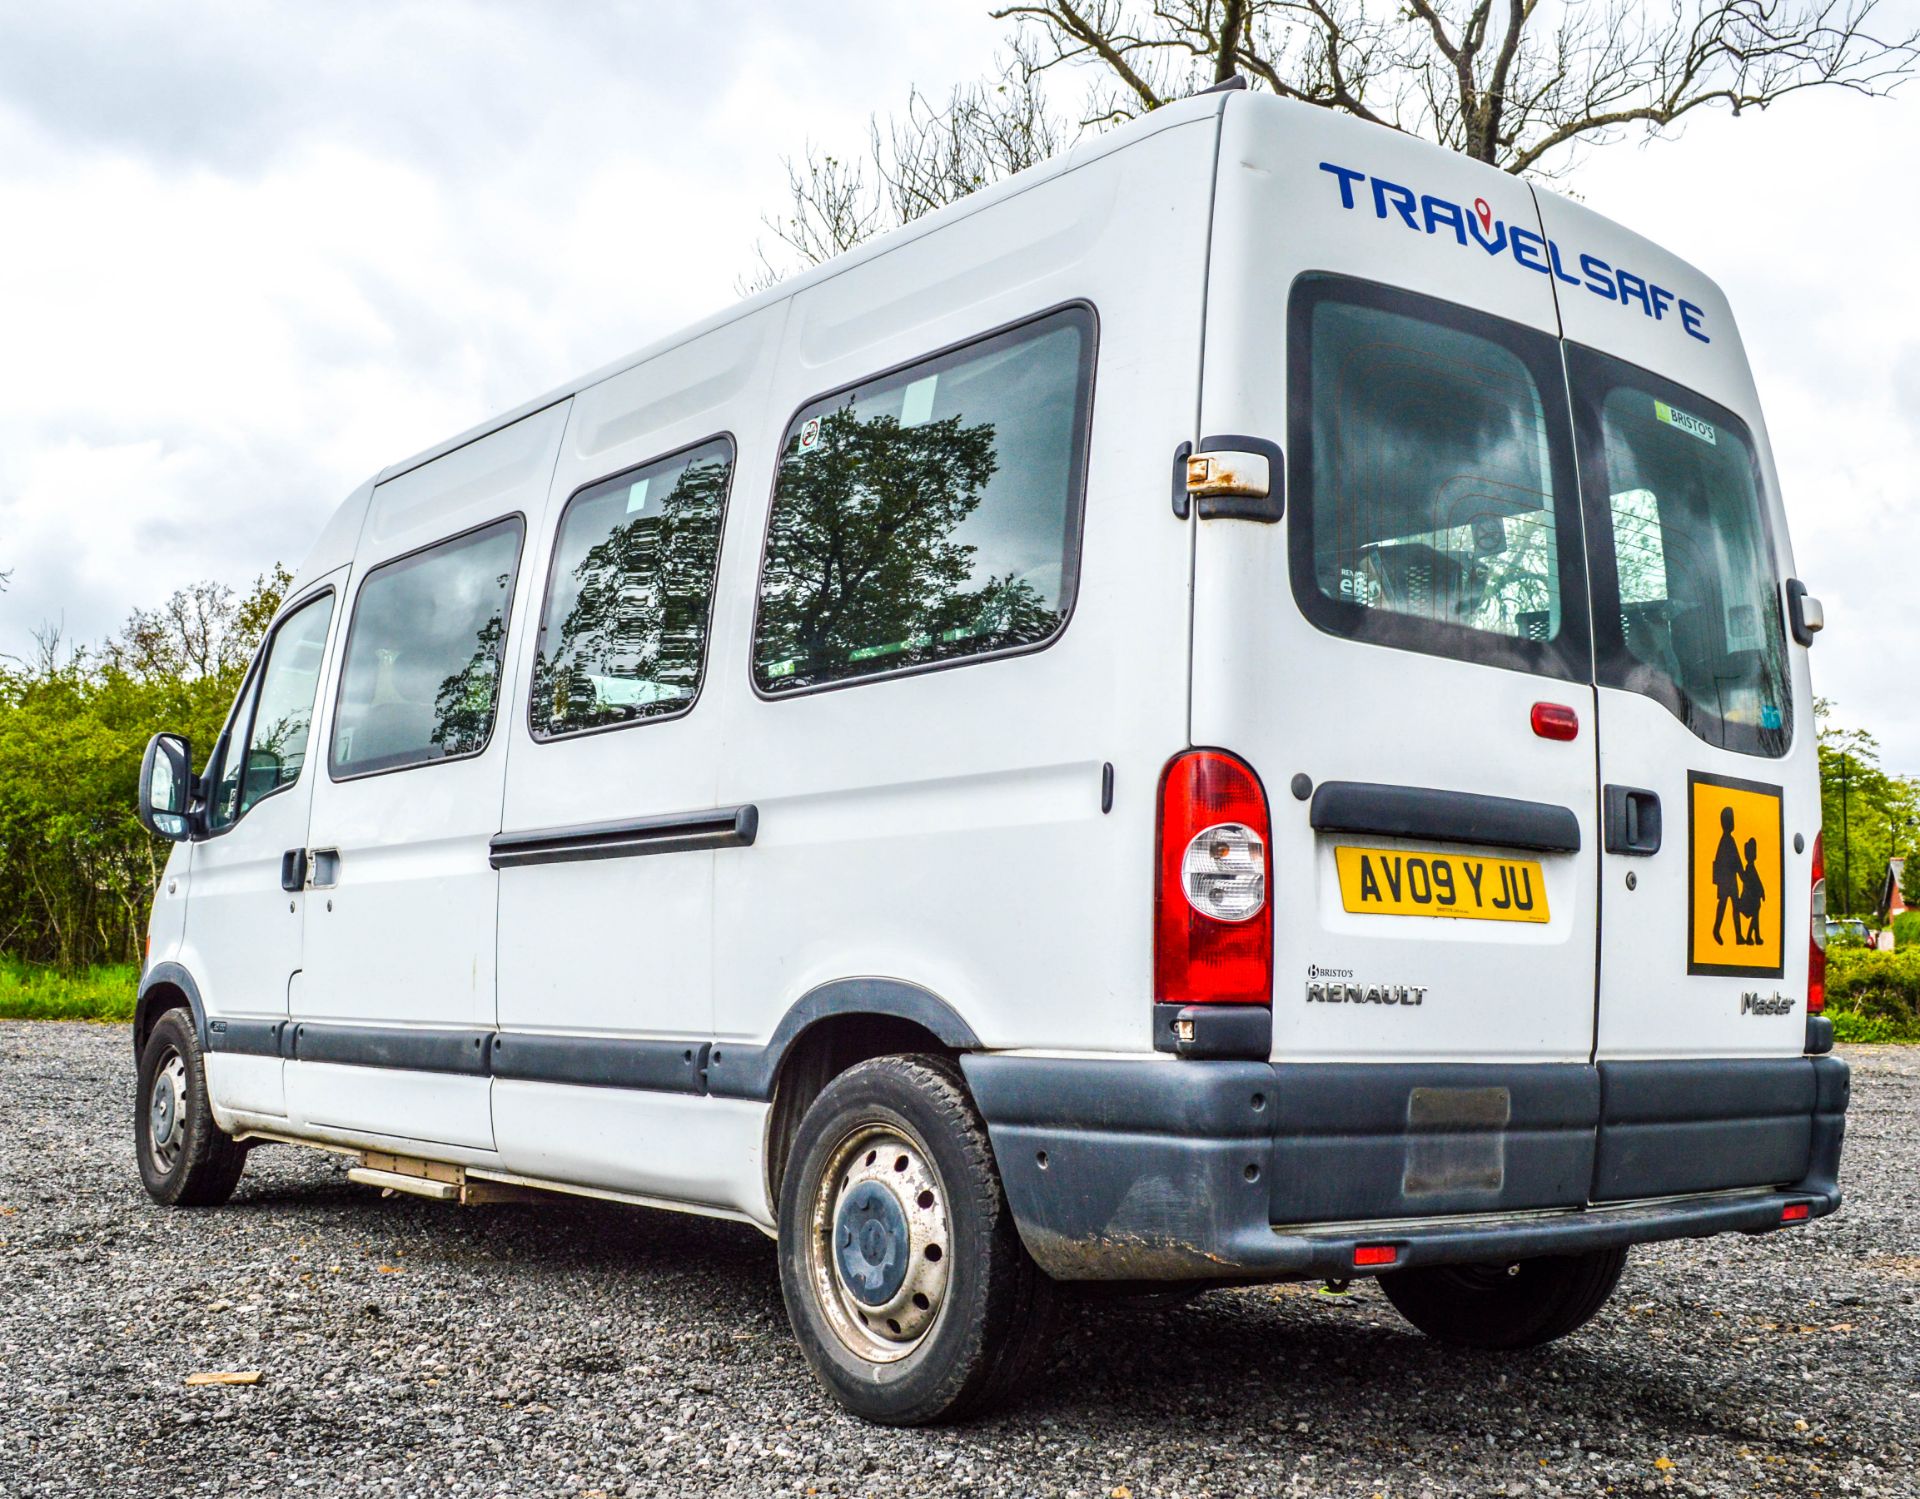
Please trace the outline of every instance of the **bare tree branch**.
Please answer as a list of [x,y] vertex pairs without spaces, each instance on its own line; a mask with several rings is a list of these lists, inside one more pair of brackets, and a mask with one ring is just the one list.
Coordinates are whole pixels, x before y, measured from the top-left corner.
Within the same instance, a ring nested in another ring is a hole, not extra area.
[[[1876,98],[1894,92],[1920,68],[1920,30],[1878,27],[1884,0],[1643,0],[1461,0],[1018,0],[990,12],[1012,26],[1010,56],[995,79],[955,88],[943,104],[915,88],[902,115],[872,122],[865,156],[856,161],[807,148],[802,163],[787,160],[789,209],[765,220],[788,262],[813,264],[1042,160],[1077,139],[1244,72],[1255,87],[1431,140],[1512,173],[1551,177],[1568,169],[1580,147],[1670,132],[1696,111],[1763,109],[1810,88],[1833,87]],[[1088,81],[1076,126],[1051,114],[1040,83],[1060,71]],[[764,246],[755,246],[761,267],[740,289],[761,290],[784,274]]]

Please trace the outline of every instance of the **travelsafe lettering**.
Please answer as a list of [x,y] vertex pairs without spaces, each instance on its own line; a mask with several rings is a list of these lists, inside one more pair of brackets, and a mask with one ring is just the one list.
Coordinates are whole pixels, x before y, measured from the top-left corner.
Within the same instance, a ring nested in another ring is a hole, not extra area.
[[1703,308],[1644,278],[1590,254],[1580,254],[1576,261],[1566,258],[1557,242],[1496,217],[1486,199],[1476,199],[1470,212],[1453,202],[1329,162],[1322,162],[1319,169],[1337,178],[1343,208],[1353,210],[1368,198],[1379,220],[1397,219],[1408,228],[1431,235],[1450,234],[1462,248],[1476,247],[1491,257],[1510,256],[1517,264],[1626,307],[1637,307],[1642,314],[1663,323],[1672,311],[1688,335],[1706,344],[1712,340],[1704,330]]

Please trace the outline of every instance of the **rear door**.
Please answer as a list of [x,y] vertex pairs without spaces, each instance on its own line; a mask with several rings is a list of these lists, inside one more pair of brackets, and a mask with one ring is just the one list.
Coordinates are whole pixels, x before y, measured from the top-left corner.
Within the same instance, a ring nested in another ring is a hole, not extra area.
[[1592,576],[1604,836],[1597,1050],[1605,1098],[1594,1197],[1604,1200],[1795,1179],[1804,1171],[1814,1075],[1803,1062],[1811,863],[1820,820],[1814,724],[1805,650],[1789,641],[1783,588],[1792,570],[1779,491],[1741,342],[1720,292],[1694,269],[1582,208],[1541,194],[1541,209],[1560,263],[1577,272],[1557,281],[1579,447]]
[[[1304,112],[1228,108],[1221,154],[1200,445],[1223,433],[1270,438],[1286,448],[1289,491],[1282,523],[1197,522],[1192,740],[1244,754],[1262,774],[1274,815],[1275,1060],[1331,1063],[1588,1062],[1593,1038],[1596,786],[1583,547],[1551,281],[1529,263],[1545,255],[1530,193],[1506,177],[1419,144]],[[1564,1125],[1590,1106],[1590,1085],[1569,1076]],[[1574,1178],[1561,1173],[1551,1192],[1564,1199]]]
[[1260,771],[1271,809],[1274,928],[1273,1059],[1279,1065],[1270,1214],[1280,1224],[1579,1206],[1589,1198],[1599,1100],[1591,1057],[1595,1004],[1597,791],[1588,609],[1577,479],[1550,273],[1531,193],[1511,178],[1419,143],[1312,112],[1235,99],[1223,117],[1198,445],[1274,441],[1286,451],[1285,515],[1276,523],[1214,518],[1195,521],[1192,741],[1242,754]]
[[[1602,878],[1603,926],[1597,1053],[1601,1059],[1797,1055],[1805,1048],[1805,938],[1811,854],[1819,822],[1814,728],[1803,653],[1789,644],[1782,589],[1792,567],[1771,459],[1738,333],[1719,291],[1690,268],[1582,208],[1542,195],[1549,229],[1569,264],[1584,255],[1590,274],[1560,286],[1592,557],[1602,779],[1615,806]],[[1642,804],[1625,822],[1628,789]],[[1657,797],[1659,827],[1646,822]]]

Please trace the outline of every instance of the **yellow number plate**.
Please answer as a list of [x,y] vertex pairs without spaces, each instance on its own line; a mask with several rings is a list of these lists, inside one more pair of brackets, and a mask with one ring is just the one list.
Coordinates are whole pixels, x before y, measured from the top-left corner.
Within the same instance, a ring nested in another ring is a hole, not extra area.
[[1344,910],[1356,913],[1407,916],[1426,916],[1543,923],[1550,919],[1543,869],[1537,860],[1496,858],[1415,851],[1336,846],[1335,852]]

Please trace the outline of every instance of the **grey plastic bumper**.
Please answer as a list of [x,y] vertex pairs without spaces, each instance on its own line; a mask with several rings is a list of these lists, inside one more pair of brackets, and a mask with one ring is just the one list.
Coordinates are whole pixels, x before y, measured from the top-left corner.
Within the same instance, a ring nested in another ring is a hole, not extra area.
[[1353,1275],[1359,1245],[1394,1245],[1394,1268],[1577,1252],[1639,1242],[1780,1228],[1786,1207],[1804,1203],[1809,1220],[1836,1211],[1848,1068],[1833,1057],[1737,1062],[1482,1066],[1064,1060],[973,1054],[961,1063],[986,1120],[1021,1237],[1040,1265],[1058,1279],[1251,1279]]

